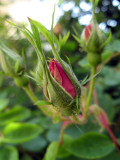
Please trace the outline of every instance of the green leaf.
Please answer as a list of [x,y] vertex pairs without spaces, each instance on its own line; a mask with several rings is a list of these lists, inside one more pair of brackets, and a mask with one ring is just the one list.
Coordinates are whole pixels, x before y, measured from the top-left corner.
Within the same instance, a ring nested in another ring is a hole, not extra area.
[[57,155],[58,158],[65,158],[70,156],[72,154],[70,152],[66,151],[64,147],[60,147]]
[[21,160],[34,160],[31,158],[32,157],[26,154],[24,155],[23,155]]
[[9,99],[0,99],[0,111],[4,110],[8,105],[9,103]]
[[0,125],[5,125],[11,122],[17,121],[21,121],[27,119],[25,118],[29,118],[31,114],[30,110],[21,106],[16,105],[16,106],[10,109],[11,110],[7,110],[7,111],[2,113],[1,115],[0,113]]
[[30,141],[23,143],[22,146],[23,148],[30,151],[35,152],[41,151],[42,149],[46,147],[47,143],[47,141],[44,137],[40,136],[38,136],[36,137]]
[[39,126],[34,124],[20,123],[12,123],[8,125],[7,125],[3,131],[4,138],[4,142],[11,143],[22,143],[28,141],[32,139],[42,132],[44,130]]
[[109,59],[109,56],[110,58],[113,54],[113,52],[108,50],[105,50],[102,54],[102,62],[103,62],[108,59]]
[[111,153],[114,149],[115,148],[114,144],[110,141],[108,137],[104,135],[99,133],[90,132],[88,133],[87,133],[73,141],[67,149],[70,152],[75,156],[82,158],[90,159],[94,159],[99,158],[106,156]]
[[58,151],[57,157],[59,158],[63,158],[68,157],[72,154],[70,152],[66,150],[66,149],[72,141],[74,139],[70,138],[72,137],[66,134],[64,134],[63,138],[63,142]]
[[117,152],[112,152],[112,153],[105,157],[101,159],[97,159],[100,160],[120,160],[120,154]]
[[111,43],[110,43],[106,46],[106,50],[112,51],[113,52],[117,52],[118,51],[119,53],[120,49],[120,40],[118,39],[114,39],[116,40],[112,40]]
[[18,152],[16,148],[11,146],[6,146],[0,149],[0,160],[19,160],[18,156]]
[[55,141],[51,143],[48,147],[43,160],[56,160],[56,156],[58,148],[58,142],[55,142]]

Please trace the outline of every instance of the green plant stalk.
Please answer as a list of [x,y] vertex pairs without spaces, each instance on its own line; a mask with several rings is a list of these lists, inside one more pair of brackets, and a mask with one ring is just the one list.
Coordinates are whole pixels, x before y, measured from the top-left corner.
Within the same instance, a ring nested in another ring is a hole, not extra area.
[[[34,94],[30,89],[29,86],[25,86],[27,87],[23,87],[24,90],[33,103],[35,104],[39,101],[38,100]],[[45,113],[44,107],[43,109],[41,106],[38,106],[45,115],[46,115],[46,111]]]
[[[91,79],[90,86],[88,94],[87,102],[85,108],[85,118],[87,115],[89,106],[90,106],[91,101],[93,93],[95,82],[95,77],[94,77]],[[91,71],[91,76],[95,75],[96,73],[96,66],[92,66]]]
[[34,94],[32,93],[28,86],[22,88],[24,89],[24,90],[27,94],[30,99],[31,99],[34,104],[38,101]]
[[[23,87],[23,89],[31,100],[36,106],[37,101],[38,102],[39,101],[29,87],[30,86],[25,86],[27,87]],[[38,107],[43,113],[44,114],[48,116],[50,116],[54,115],[52,111],[51,109],[51,111],[47,108],[45,106],[37,105]]]
[[4,144],[3,140],[4,138],[2,132],[0,130],[0,147]]

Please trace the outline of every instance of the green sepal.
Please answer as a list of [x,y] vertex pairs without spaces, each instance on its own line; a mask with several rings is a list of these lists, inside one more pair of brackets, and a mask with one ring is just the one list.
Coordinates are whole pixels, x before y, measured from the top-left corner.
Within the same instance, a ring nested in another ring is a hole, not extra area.
[[68,39],[70,35],[70,30],[67,34],[62,37],[63,36],[59,35],[59,38],[55,37],[55,44],[56,42],[58,52],[60,52],[61,47],[64,46]]
[[90,0],[91,4],[92,2],[93,10],[94,13],[95,9],[97,6],[99,2],[99,0]]
[[55,49],[54,45],[53,40],[50,33],[40,22],[33,20],[29,18],[28,21],[29,19],[30,24],[34,24],[36,27],[36,29],[37,27],[40,31],[50,44],[54,50],[55,50]]
[[101,68],[97,73],[92,76],[91,75],[88,79],[88,74],[81,82],[82,87],[84,85],[92,79],[98,75],[101,71]]
[[[57,107],[56,109],[62,113],[64,115],[71,115],[75,113],[76,107],[75,107],[76,105],[74,100],[73,102],[73,99],[70,94],[66,92],[64,88],[60,85],[58,83],[52,76],[51,74],[47,75],[49,76],[48,78],[48,82],[47,86],[44,86],[47,88],[48,96],[49,101],[53,104],[53,106]],[[74,103],[71,103],[72,102]]]
[[38,81],[44,82],[43,81],[43,73],[44,75],[42,64],[40,62],[39,60],[35,71],[35,77],[37,80]]
[[112,34],[110,30],[109,33],[108,33],[106,41],[101,45],[101,48],[105,47],[110,41],[112,38]]

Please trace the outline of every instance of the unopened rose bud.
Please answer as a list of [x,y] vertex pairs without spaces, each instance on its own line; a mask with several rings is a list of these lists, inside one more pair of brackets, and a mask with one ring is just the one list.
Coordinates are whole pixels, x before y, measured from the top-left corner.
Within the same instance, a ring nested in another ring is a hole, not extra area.
[[49,68],[51,73],[54,78],[67,92],[74,98],[76,97],[76,92],[74,87],[71,81],[63,69],[60,63],[56,61],[53,59],[52,59],[49,65]]
[[107,38],[104,32],[101,30],[100,29],[96,21],[94,20],[92,20],[90,24],[85,27],[82,33],[81,38],[81,45],[85,51],[87,51],[89,54],[90,52],[99,54],[103,50],[105,41],[107,40]]
[[1,44],[0,49],[0,60],[1,66],[5,74],[9,76],[15,78],[13,77],[22,76],[24,73],[24,69],[25,71],[24,64],[22,57],[16,53],[15,53],[4,45],[5,44]]
[[[49,67],[49,71],[47,66],[44,68],[43,81],[43,89],[45,96],[50,103],[54,106],[54,110],[55,109],[63,115],[66,116],[74,114],[76,114],[77,110],[76,103],[76,97],[78,97],[76,90],[76,89],[73,84],[68,75],[64,70],[61,64],[57,61],[53,59],[50,62]],[[46,72],[46,76],[45,74]]]

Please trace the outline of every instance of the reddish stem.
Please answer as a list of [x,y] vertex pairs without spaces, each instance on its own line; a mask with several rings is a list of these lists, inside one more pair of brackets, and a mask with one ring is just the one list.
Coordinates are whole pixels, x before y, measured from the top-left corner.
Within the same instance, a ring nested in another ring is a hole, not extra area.
[[95,105],[96,104],[98,104],[98,99],[96,89],[94,87],[93,96]]
[[67,120],[63,122],[61,127],[60,132],[59,145],[61,145],[63,141],[63,135],[64,131],[69,125],[73,124],[73,122],[69,120]]
[[120,148],[116,138],[113,133],[109,126],[106,118],[103,112],[100,112],[100,114],[99,118],[104,127],[106,128],[108,132],[116,147],[119,153],[120,153]]

